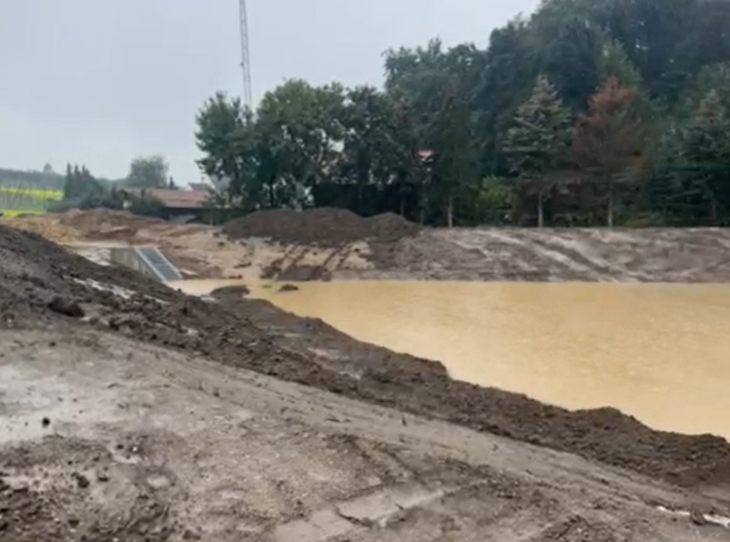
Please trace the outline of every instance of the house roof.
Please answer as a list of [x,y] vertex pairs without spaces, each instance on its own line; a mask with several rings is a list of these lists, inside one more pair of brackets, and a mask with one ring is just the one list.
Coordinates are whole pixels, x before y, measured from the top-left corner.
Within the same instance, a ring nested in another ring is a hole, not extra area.
[[197,209],[202,207],[208,198],[209,193],[205,191],[195,190],[154,189],[153,189],[128,189],[127,192],[142,197],[152,197],[162,202],[165,207],[176,208],[180,208]]

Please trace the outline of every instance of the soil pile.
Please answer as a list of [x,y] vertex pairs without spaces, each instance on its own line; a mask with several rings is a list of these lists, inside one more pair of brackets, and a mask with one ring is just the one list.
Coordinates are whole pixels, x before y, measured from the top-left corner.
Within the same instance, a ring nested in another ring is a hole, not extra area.
[[49,218],[49,215],[40,215],[38,216],[32,216],[0,217],[0,224],[11,227],[39,234],[48,239],[58,243],[71,243],[75,242],[79,239],[80,234],[75,228],[62,224],[56,219]]
[[114,210],[110,209],[94,209],[92,210],[71,210],[59,215],[59,219],[63,224],[74,227],[85,232],[97,231],[109,228],[126,227],[139,227],[153,225],[165,222],[159,219],[135,215],[127,211]]
[[363,218],[347,210],[332,208],[318,208],[299,212],[290,210],[275,210],[259,211],[227,223],[222,230],[232,239],[242,239],[255,237],[268,238],[279,243],[326,246],[333,246],[359,241],[394,242],[404,237],[414,235],[419,230],[418,226],[394,214],[384,214],[369,218]]
[[71,243],[83,240],[106,240],[110,241],[127,240],[134,238],[139,230],[169,224],[162,220],[134,215],[126,211],[102,209],[92,210],[73,210],[63,213],[49,213],[44,215],[32,216],[4,217],[0,218],[0,224],[39,234],[48,239],[58,243]]
[[[0,322],[7,326],[93,326],[159,345],[199,353],[220,362],[377,404],[572,453],[685,485],[730,483],[730,445],[723,439],[710,436],[695,437],[655,431],[612,409],[572,412],[515,394],[450,380],[444,366],[355,341],[321,322],[297,318],[262,302],[240,300],[235,296],[225,296],[216,302],[189,297],[130,271],[98,266],[35,235],[0,227]],[[343,354],[324,362],[308,350],[282,340],[293,331],[311,346]],[[53,306],[71,306],[76,302],[83,311],[69,316],[55,312]]]

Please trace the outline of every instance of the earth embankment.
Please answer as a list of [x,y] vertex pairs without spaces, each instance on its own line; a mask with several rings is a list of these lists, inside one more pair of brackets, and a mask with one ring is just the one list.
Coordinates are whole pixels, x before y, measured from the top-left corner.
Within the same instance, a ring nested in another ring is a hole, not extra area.
[[[0,319],[5,327],[51,325],[60,313],[77,317],[76,305],[83,312],[85,325],[122,334],[142,341],[204,355],[220,362],[372,403],[568,452],[685,485],[730,481],[730,445],[722,438],[706,436],[688,436],[651,430],[634,419],[612,410],[572,412],[511,393],[452,380],[442,365],[358,342],[319,321],[299,319],[262,302],[225,298],[221,303],[187,296],[126,270],[95,265],[38,236],[2,227],[0,233]],[[57,299],[75,310],[59,312]]]
[[261,211],[233,221],[219,228],[202,225],[178,224],[135,216],[127,212],[97,210],[14,218],[0,217],[0,223],[40,234],[49,240],[69,246],[156,245],[190,278],[271,278],[283,280],[374,279],[406,280],[642,282],[703,283],[730,281],[730,229],[565,229],[421,228],[392,213],[365,219],[344,210],[317,209],[303,212],[281,210]]

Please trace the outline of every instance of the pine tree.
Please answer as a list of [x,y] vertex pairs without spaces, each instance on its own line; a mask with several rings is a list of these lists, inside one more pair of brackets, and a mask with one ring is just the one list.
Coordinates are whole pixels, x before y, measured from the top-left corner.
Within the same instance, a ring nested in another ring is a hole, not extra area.
[[508,131],[503,150],[508,156],[512,171],[519,175],[522,186],[537,197],[538,227],[544,227],[544,203],[555,185],[555,172],[560,169],[565,160],[570,140],[570,111],[563,105],[554,87],[545,76],[538,76],[531,98],[518,108],[514,121],[514,126]]
[[643,122],[635,107],[636,89],[621,86],[616,77],[609,77],[597,93],[591,96],[588,113],[580,116],[574,129],[572,150],[576,163],[587,174],[607,202],[607,222],[609,227],[613,227],[617,184],[631,182],[634,172],[632,168],[638,165],[645,141]]
[[709,217],[714,224],[718,224],[720,209],[724,212],[730,211],[730,184],[727,178],[727,173],[730,168],[730,126],[725,109],[722,105],[719,93],[714,89],[709,92],[697,107],[694,118],[685,131],[683,145],[683,160],[685,164],[683,175],[685,188],[696,193],[708,204]]
[[642,84],[642,78],[640,74],[629,58],[624,47],[618,42],[614,41],[610,41],[603,46],[599,63],[601,76],[604,81],[611,77],[615,77],[622,86],[628,87],[639,88]]

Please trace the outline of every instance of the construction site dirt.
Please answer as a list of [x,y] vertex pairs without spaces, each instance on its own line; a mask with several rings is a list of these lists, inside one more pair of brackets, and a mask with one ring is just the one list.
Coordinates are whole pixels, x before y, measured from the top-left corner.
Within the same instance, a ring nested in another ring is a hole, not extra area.
[[[0,541],[51,540],[169,540],[376,541],[486,540],[517,541],[730,540],[726,517],[730,516],[730,446],[723,438],[657,432],[612,409],[572,412],[514,394],[451,380],[442,365],[358,342],[320,321],[291,316],[264,302],[241,299],[241,290],[221,291],[208,298],[189,297],[129,271],[95,264],[37,236],[0,226],[0,454]],[[385,272],[369,259],[365,248],[361,273]],[[389,243],[411,243],[424,232],[416,232]],[[207,232],[204,226],[173,226]]]
[[103,210],[83,211],[20,218],[0,217],[0,223],[40,234],[54,242],[68,246],[154,245],[159,247],[187,278],[271,278],[289,281],[370,279],[563,282],[567,281],[705,283],[730,281],[730,229],[517,229],[461,228],[447,229],[419,228],[393,214],[364,219],[342,210],[320,209],[300,213],[281,211],[262,211],[232,222],[222,228],[201,225],[179,224],[131,215],[127,212]]

